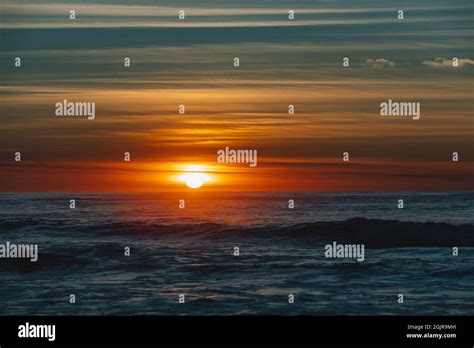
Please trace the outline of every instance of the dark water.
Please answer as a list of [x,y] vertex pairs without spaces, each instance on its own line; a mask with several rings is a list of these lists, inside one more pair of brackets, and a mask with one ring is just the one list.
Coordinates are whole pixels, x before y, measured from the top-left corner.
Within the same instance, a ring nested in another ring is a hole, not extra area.
[[[168,194],[0,194],[0,243],[38,243],[39,261],[0,258],[0,314],[102,314],[165,314],[174,315],[191,314],[204,315],[255,314],[295,315],[344,314],[471,314],[474,306],[474,195],[470,193],[320,194],[291,193],[287,194],[205,194],[200,193]],[[333,242],[365,244],[365,259],[362,263],[352,259],[329,259],[324,256],[324,245]],[[76,209],[69,209],[69,199],[76,199]],[[295,199],[295,209],[288,209],[288,199]],[[404,199],[404,209],[397,209],[397,199]],[[459,256],[452,256],[452,246],[459,246]],[[69,304],[69,294],[76,294],[76,304]],[[295,304],[288,304],[289,293],[295,294]],[[185,199],[185,209],[177,208],[179,199]],[[404,294],[404,304],[397,303],[397,294]],[[186,303],[180,304],[177,297],[185,293]],[[131,256],[124,256],[124,247],[131,247]],[[233,256],[235,246],[240,248],[240,256]]]

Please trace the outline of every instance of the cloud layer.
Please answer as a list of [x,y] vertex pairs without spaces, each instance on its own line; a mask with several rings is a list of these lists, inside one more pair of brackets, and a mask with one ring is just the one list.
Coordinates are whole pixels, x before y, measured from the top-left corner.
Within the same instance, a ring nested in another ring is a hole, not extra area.
[[437,68],[444,68],[461,67],[461,68],[468,65],[474,65],[474,60],[468,58],[464,58],[452,59],[442,57],[438,57],[433,60],[427,60],[423,61],[423,64],[430,67]]

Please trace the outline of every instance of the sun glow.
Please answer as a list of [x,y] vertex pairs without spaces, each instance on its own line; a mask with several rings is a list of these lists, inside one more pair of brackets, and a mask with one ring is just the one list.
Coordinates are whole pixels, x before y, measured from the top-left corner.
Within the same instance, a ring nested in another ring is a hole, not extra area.
[[191,165],[186,168],[188,172],[183,174],[178,177],[178,180],[185,183],[188,187],[194,189],[202,187],[203,184],[210,181],[210,177],[207,174],[203,173],[204,169],[202,166],[195,165]]

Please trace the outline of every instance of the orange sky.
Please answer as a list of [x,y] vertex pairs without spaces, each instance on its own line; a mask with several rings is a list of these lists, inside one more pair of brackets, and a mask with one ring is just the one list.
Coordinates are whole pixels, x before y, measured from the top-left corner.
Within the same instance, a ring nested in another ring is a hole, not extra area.
[[[28,122],[12,119],[3,129],[10,144],[10,151],[2,150],[2,190],[7,191],[158,191],[180,190],[186,187],[175,177],[191,164],[204,164],[212,180],[204,185],[206,190],[247,191],[301,191],[436,190],[473,188],[471,177],[473,167],[471,145],[465,142],[471,135],[469,114],[460,113],[453,124],[451,114],[445,113],[446,106],[436,101],[436,95],[425,89],[411,91],[426,102],[421,120],[394,119],[388,120],[366,110],[367,106],[382,98],[390,88],[391,98],[401,97],[402,92],[393,85],[382,91],[369,85],[356,92],[349,90],[353,87],[341,85],[314,89],[305,88],[284,90],[275,88],[230,89],[124,90],[107,91],[36,89],[32,91],[27,103],[21,103],[25,96],[3,96],[3,105],[20,114],[25,106],[36,105],[36,117],[28,117]],[[94,121],[83,118],[51,118],[51,108],[57,100],[57,92],[69,100],[86,100],[93,94],[98,114]],[[248,164],[225,165],[217,163],[217,151],[226,147],[237,149],[255,149],[258,153],[258,166],[251,169]],[[22,163],[13,163],[13,152],[22,151]],[[290,100],[295,105],[296,113],[290,116],[286,111]],[[452,151],[459,151],[461,162],[451,162]],[[187,114],[181,115],[175,109],[183,103]],[[456,90],[446,93],[446,97],[462,97]],[[350,153],[350,163],[342,161],[342,152]],[[131,152],[131,162],[123,162],[124,152]],[[351,103],[360,103],[352,110],[346,110]],[[312,103],[319,104],[314,112]]]

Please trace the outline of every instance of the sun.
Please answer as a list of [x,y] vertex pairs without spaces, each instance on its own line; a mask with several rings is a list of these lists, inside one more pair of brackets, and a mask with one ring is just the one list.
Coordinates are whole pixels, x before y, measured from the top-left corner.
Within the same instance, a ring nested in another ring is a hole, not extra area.
[[178,180],[185,183],[189,188],[194,189],[202,187],[204,183],[210,181],[210,177],[203,172],[202,166],[195,165],[191,165],[186,168],[188,172],[183,174],[178,177]]
[[184,182],[188,187],[193,189],[202,187],[203,184],[209,180],[208,176],[202,173],[187,173],[183,174],[179,177],[180,181]]

